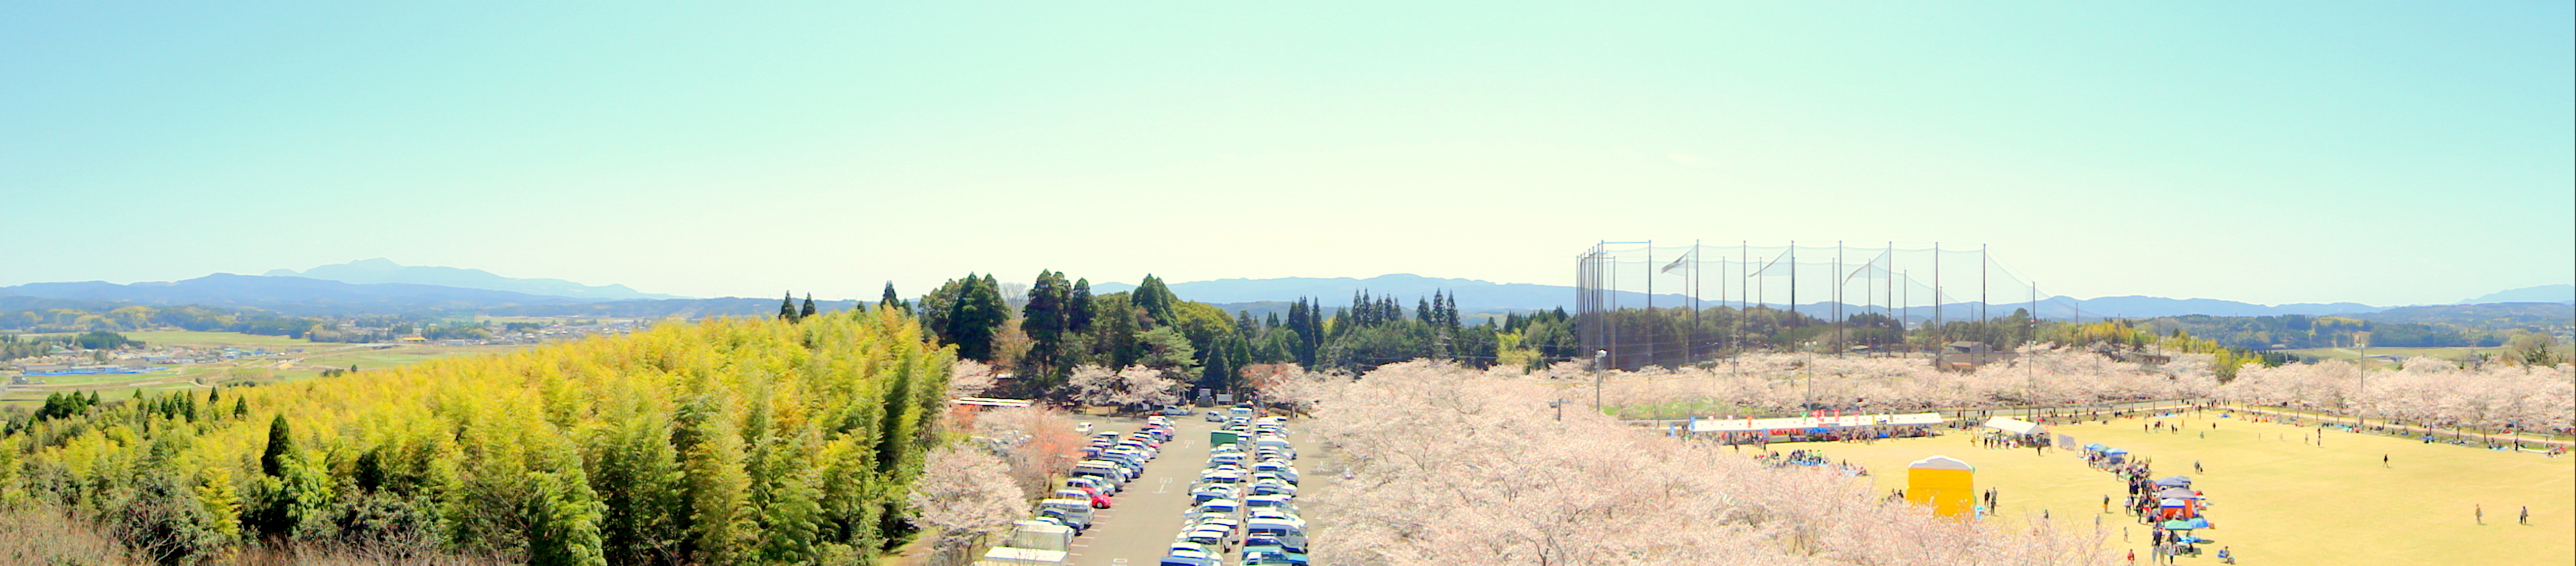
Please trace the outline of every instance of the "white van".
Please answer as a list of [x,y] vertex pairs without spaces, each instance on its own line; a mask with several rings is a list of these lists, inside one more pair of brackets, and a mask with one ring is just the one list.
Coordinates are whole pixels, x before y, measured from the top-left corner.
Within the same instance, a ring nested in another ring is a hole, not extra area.
[[1289,542],[1288,546],[1304,548],[1306,540],[1303,522],[1264,518],[1254,518],[1246,523],[1246,536],[1271,536]]
[[1092,523],[1094,516],[1094,510],[1089,501],[1085,499],[1055,498],[1040,500],[1040,508],[1059,510],[1073,519],[1080,525],[1086,528]]
[[1107,460],[1086,460],[1078,463],[1072,471],[1073,475],[1079,476],[1090,475],[1108,479],[1115,482],[1123,483],[1131,477],[1123,466]]
[[1292,460],[1297,457],[1296,452],[1293,447],[1286,438],[1279,436],[1261,436],[1255,440],[1255,448],[1270,448],[1276,450],[1287,458]]

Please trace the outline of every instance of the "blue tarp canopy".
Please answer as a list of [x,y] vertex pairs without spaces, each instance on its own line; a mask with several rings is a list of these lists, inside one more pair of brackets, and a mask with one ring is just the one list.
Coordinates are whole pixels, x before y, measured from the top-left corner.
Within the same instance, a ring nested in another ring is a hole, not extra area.
[[2110,447],[2097,443],[2083,445],[2082,448],[2091,451],[2100,451],[2108,449]]
[[2167,530],[2189,530],[2205,528],[2211,528],[2210,523],[2204,518],[2194,518],[2185,520],[2170,520],[2162,522],[2160,526]]
[[2188,477],[2180,476],[2171,477],[2160,479],[2154,481],[2155,485],[2167,487],[2188,487],[2192,482]]
[[2121,449],[2111,448],[2103,452],[2107,455],[2125,455],[2129,453],[2128,451]]

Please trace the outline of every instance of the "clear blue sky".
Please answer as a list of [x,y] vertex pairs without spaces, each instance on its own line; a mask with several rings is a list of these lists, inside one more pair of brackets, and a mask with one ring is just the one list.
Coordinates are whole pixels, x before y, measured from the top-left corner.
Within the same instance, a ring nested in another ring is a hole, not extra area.
[[1393,272],[1565,285],[1574,253],[1595,239],[1985,243],[2058,294],[2426,304],[2576,278],[2576,20],[2569,2],[1675,3],[898,3],[565,4],[510,2],[41,2],[0,6],[0,285],[63,280],[154,281],[380,257],[692,295],[871,296],[888,279],[912,293],[971,270],[1022,280],[1044,267],[1101,280],[1373,275]]

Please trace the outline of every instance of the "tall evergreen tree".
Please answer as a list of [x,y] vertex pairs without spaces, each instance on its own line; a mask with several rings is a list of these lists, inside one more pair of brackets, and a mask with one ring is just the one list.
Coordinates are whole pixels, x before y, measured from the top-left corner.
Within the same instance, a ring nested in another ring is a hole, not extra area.
[[958,355],[962,358],[978,360],[991,360],[994,350],[994,339],[1009,316],[1008,306],[1000,296],[997,282],[990,276],[979,277],[969,274],[954,301],[949,303],[945,321],[944,337],[959,348]]
[[878,308],[894,308],[909,311],[909,307],[897,292],[890,281],[885,284]]
[[272,420],[267,443],[260,459],[263,474],[274,477],[282,475],[283,459],[295,450],[291,429],[285,415],[281,413]]
[[817,308],[809,292],[805,298],[799,311],[799,318],[811,317],[817,314]]
[[1066,351],[1066,336],[1070,328],[1069,303],[1072,299],[1072,289],[1062,273],[1042,270],[1027,295],[1027,302],[1022,309],[1021,330],[1031,341],[1030,351],[1021,361],[1020,375],[1026,380],[1034,380],[1028,393],[1037,394],[1051,388],[1052,379],[1065,365]]
[[1086,277],[1075,281],[1070,290],[1069,298],[1065,307],[1067,330],[1073,332],[1090,332],[1096,313],[1094,297]]
[[779,311],[778,318],[792,322],[798,322],[800,318],[792,292],[788,292],[783,299]]
[[1174,315],[1178,299],[1158,277],[1148,274],[1138,288],[1131,293],[1131,302],[1153,320],[1152,324],[1158,326],[1174,324],[1177,320]]

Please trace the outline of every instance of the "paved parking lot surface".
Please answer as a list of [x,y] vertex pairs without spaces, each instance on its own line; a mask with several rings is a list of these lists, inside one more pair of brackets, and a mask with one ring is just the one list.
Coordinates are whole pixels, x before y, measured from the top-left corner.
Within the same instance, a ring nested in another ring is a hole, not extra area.
[[[1159,455],[1145,466],[1145,473],[1113,498],[1114,507],[1097,513],[1094,526],[1072,542],[1069,566],[1102,566],[1157,565],[1183,524],[1183,515],[1189,508],[1189,487],[1199,476],[1210,455],[1206,440],[1215,425],[1197,416],[1174,416],[1176,437],[1161,447]],[[1143,419],[1114,419],[1094,418],[1082,420],[1096,423],[1100,429],[1131,432],[1142,429]]]
[[[1121,566],[1158,564],[1185,523],[1183,515],[1192,507],[1188,490],[1205,469],[1210,453],[1207,438],[1218,426],[1194,415],[1173,417],[1177,436],[1146,466],[1145,473],[1114,498],[1115,506],[1096,515],[1094,527],[1074,540],[1068,561],[1069,566]],[[1331,463],[1299,428],[1301,421],[1289,421],[1289,440],[1301,454],[1295,465],[1304,477],[1297,500],[1302,508],[1312,509],[1304,502],[1319,489],[1330,489],[1325,469]],[[1091,419],[1081,419],[1104,429],[1131,432],[1142,428],[1142,419]],[[1228,565],[1239,561],[1240,546],[1229,547]]]

